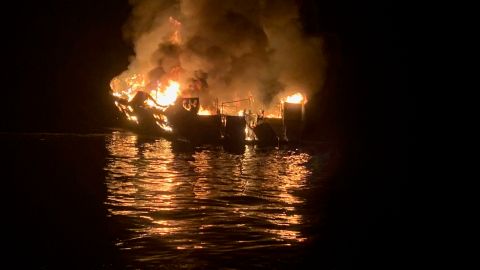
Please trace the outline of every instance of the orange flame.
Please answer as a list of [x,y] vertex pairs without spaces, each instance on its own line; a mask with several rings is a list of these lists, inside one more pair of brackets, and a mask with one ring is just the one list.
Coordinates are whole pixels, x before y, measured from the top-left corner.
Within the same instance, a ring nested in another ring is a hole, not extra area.
[[[116,107],[126,116],[128,120],[132,121],[138,124],[140,120],[133,114],[134,110],[129,104],[139,91],[148,93],[149,97],[144,101],[146,106],[164,111],[169,106],[174,105],[177,99],[181,94],[181,88],[180,83],[176,80],[180,71],[180,67],[174,67],[169,71],[168,83],[166,80],[158,81],[150,81],[146,75],[142,73],[136,73],[128,71],[112,79],[109,86],[112,90],[112,95],[122,100],[115,102]],[[174,44],[181,44],[181,23],[173,17],[169,17],[169,21],[172,30],[170,40]],[[168,120],[156,115],[157,123],[163,130],[171,132],[172,129],[168,122]]]
[[170,36],[170,41],[174,44],[180,44],[181,42],[181,36],[179,30],[181,26],[181,24],[179,21],[172,17],[169,17],[169,21],[172,26],[172,27],[174,30],[171,37]]
[[300,93],[295,93],[295,94],[288,96],[284,99],[284,102],[291,103],[299,104],[301,103],[305,103],[307,101],[305,97]]
[[197,114],[200,115],[212,115],[212,112],[210,110],[206,109],[201,106],[200,107],[200,108]]
[[120,76],[113,78],[110,83],[110,87],[113,91],[112,95],[121,98],[125,99],[129,101],[134,97],[137,91],[142,90],[145,86],[145,80],[142,75],[138,74],[132,74],[131,76],[124,78]]
[[269,113],[271,114],[269,114],[265,117],[270,118],[281,118],[281,115],[277,114]]
[[[157,85],[159,86],[154,90],[150,90],[150,95],[155,99],[156,103],[162,106],[169,106],[174,104],[177,98],[180,94],[180,85],[177,81],[169,80],[167,87],[166,86],[163,90],[161,84]],[[149,106],[155,107],[154,103],[152,102],[148,104],[151,105]]]

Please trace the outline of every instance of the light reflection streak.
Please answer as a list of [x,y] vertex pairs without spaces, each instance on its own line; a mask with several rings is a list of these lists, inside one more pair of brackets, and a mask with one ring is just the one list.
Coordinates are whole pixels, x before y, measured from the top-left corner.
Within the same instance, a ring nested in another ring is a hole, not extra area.
[[[259,247],[267,241],[272,245],[288,245],[305,241],[306,237],[302,235],[301,228],[306,224],[303,216],[297,209],[305,199],[295,194],[297,190],[307,189],[307,179],[311,172],[305,165],[311,157],[305,153],[275,149],[267,150],[259,150],[252,146],[247,146],[243,155],[231,154],[214,147],[188,152],[176,152],[172,150],[172,143],[162,139],[144,140],[133,134],[113,133],[106,143],[109,156],[105,169],[107,173],[107,206],[112,218],[121,221],[132,235],[119,240],[117,244],[122,250],[147,248],[149,241],[161,241],[175,249],[205,249],[209,250]],[[261,239],[253,238],[253,235],[261,235]]]

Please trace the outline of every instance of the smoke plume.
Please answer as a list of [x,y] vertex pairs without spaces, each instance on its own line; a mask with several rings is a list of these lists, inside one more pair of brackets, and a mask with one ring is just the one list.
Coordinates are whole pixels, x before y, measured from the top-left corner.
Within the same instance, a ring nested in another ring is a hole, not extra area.
[[147,84],[173,79],[181,83],[183,95],[200,95],[202,104],[211,103],[214,97],[223,100],[232,100],[253,97],[256,103],[267,108],[278,102],[280,97],[297,92],[302,92],[308,95],[320,90],[322,86],[325,63],[322,53],[322,40],[317,37],[308,37],[303,33],[297,3],[293,0],[137,0],[132,2],[133,10],[130,20],[125,26],[125,36],[134,43],[135,53],[128,68],[119,78],[131,76],[133,74],[144,74]]

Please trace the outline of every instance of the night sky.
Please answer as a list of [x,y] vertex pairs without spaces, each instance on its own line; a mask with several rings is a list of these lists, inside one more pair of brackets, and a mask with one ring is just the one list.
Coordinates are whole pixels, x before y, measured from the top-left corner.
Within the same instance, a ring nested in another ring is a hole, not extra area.
[[[385,248],[397,243],[399,249],[406,241],[406,232],[402,230],[390,233],[395,228],[407,225],[406,211],[400,205],[408,204],[402,196],[408,182],[408,150],[411,140],[409,121],[413,116],[413,101],[409,94],[408,75],[408,51],[406,46],[410,38],[405,30],[408,10],[383,1],[379,3],[359,1],[300,1],[305,31],[309,34],[322,36],[326,42],[328,65],[326,87],[308,102],[306,138],[315,139],[328,139],[337,141],[346,158],[336,176],[339,193],[331,199],[332,205],[348,214],[337,217],[338,232],[347,230],[360,233],[335,238],[339,247],[347,242],[352,245],[350,257],[360,257],[370,252],[377,252],[382,261],[399,260],[386,254]],[[122,38],[122,27],[128,18],[131,9],[127,1],[104,0],[100,1],[40,1],[14,4],[3,9],[2,24],[3,62],[3,97],[1,132],[96,132],[115,125],[115,110],[109,95],[109,81],[127,67],[129,55],[133,53],[131,46]],[[370,245],[357,254],[353,254],[357,247],[352,239],[367,241]],[[368,216],[369,224],[357,224],[354,220],[359,216]]]
[[33,2],[11,9],[16,13],[4,25],[9,37],[7,47],[4,52],[7,56],[6,64],[9,81],[9,96],[18,102],[8,102],[8,122],[2,126],[2,130],[11,131],[70,131],[87,132],[110,125],[112,109],[108,91],[111,78],[122,71],[128,64],[128,56],[132,54],[132,50],[122,36],[122,26],[128,18],[130,8],[127,1],[48,1],[44,3]]

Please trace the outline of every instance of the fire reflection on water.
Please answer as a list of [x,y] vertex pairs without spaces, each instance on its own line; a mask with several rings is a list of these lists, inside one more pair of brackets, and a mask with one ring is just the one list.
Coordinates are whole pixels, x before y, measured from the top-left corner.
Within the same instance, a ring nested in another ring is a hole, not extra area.
[[305,153],[275,149],[267,150],[259,150],[252,146],[247,146],[243,155],[231,154],[213,146],[189,152],[176,152],[171,142],[161,139],[144,140],[132,134],[114,133],[107,141],[109,156],[106,166],[108,198],[106,203],[111,217],[121,223],[127,232],[125,237],[118,239],[117,245],[125,251],[147,249],[150,242],[159,241],[172,249],[196,249],[201,248],[215,252],[245,248],[257,248],[267,246],[287,246],[304,241],[306,237],[302,235],[301,229],[305,222],[298,208],[304,201],[296,192],[307,188],[307,176],[311,173],[305,164],[312,157]]

